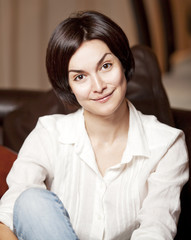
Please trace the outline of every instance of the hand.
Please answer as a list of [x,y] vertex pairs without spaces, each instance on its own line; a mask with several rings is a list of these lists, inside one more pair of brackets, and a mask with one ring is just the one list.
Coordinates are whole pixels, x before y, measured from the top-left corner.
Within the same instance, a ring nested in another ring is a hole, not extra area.
[[6,239],[13,240],[18,240],[18,239],[12,231],[5,225],[1,223],[0,224],[0,240],[8,240]]

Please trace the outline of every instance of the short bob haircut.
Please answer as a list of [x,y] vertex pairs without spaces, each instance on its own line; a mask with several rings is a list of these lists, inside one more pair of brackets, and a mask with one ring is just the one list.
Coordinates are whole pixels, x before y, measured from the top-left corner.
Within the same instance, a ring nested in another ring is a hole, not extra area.
[[50,39],[47,50],[46,61],[46,65],[48,76],[54,90],[59,97],[63,103],[70,104],[79,107],[79,104],[76,99],[74,95],[71,91],[69,84],[68,75],[68,67],[70,59],[80,46],[85,41],[96,39],[103,41],[109,48],[114,55],[119,59],[125,71],[126,80],[128,81],[131,77],[132,73],[134,69],[134,60],[130,49],[128,40],[125,34],[121,28],[114,22],[106,16],[98,12],[92,11],[87,11],[83,12],[79,12],[72,15],[57,26]]

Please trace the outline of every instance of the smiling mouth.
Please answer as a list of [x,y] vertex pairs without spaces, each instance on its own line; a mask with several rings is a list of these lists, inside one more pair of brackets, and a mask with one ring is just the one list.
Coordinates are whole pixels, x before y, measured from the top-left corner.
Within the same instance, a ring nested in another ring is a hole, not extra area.
[[100,98],[94,99],[92,100],[96,102],[104,103],[108,101],[112,95],[114,91],[112,91],[112,92]]

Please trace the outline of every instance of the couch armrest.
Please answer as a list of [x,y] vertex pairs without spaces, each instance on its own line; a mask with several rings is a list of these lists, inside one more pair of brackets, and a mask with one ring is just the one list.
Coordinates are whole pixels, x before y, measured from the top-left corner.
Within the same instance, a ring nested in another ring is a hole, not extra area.
[[6,178],[15,160],[16,160],[17,154],[13,151],[3,146],[0,146],[0,177],[1,181],[0,190],[0,199],[2,196],[8,188],[6,181]]

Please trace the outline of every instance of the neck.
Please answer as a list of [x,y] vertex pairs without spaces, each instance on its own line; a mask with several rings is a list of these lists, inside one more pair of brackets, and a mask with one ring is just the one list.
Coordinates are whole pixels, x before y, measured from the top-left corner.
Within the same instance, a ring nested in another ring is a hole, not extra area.
[[99,143],[101,142],[107,144],[112,144],[112,143],[120,138],[126,138],[128,133],[129,121],[129,111],[127,103],[124,101],[121,106],[115,113],[110,116],[101,116],[89,113],[90,112],[84,111],[84,115],[86,127],[89,136],[91,140],[95,143]]

